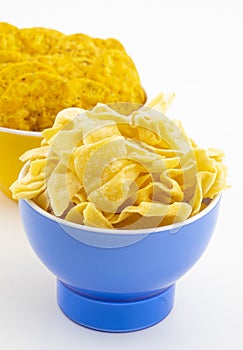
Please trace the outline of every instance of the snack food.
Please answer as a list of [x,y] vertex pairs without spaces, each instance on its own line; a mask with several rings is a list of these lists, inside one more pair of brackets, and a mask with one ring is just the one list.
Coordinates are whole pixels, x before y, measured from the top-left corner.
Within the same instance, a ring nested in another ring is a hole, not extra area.
[[[110,38],[105,40],[91,37],[84,34],[79,34],[66,35],[53,29],[43,28],[28,28],[20,29],[7,23],[0,22],[0,126],[24,130],[39,131],[52,126],[54,118],[60,109],[70,107],[78,107],[86,109],[92,108],[98,103],[122,102],[145,103],[146,96],[141,84],[137,70],[132,60],[127,54],[123,46],[118,40]],[[57,101],[55,107],[51,109],[46,98],[46,82],[48,82],[51,90],[55,90],[55,80],[63,83],[63,93],[56,96],[49,95]],[[28,91],[28,104],[19,110],[19,104],[15,102],[15,96],[18,101],[22,90]],[[53,75],[50,79],[41,77],[40,73]],[[36,90],[36,80],[39,85],[38,94],[32,92]]]
[[180,123],[166,118],[159,110],[165,111],[173,97],[162,94],[148,105],[144,106],[128,115],[119,114],[117,106],[98,104],[90,111],[77,108],[66,109],[58,113],[52,128],[44,130],[42,147],[29,151],[22,156],[22,161],[30,161],[27,173],[10,187],[15,199],[32,199],[45,210],[57,216],[76,223],[105,228],[130,229],[162,226],[183,221],[205,208],[210,200],[226,187],[226,166],[222,163],[223,153],[215,149],[202,149],[186,135]]
[[55,69],[53,69],[49,66],[39,62],[40,61],[24,61],[22,62],[18,62],[10,64],[6,64],[0,71],[0,96],[1,96],[18,76],[22,77],[27,74],[35,72],[35,73],[42,72],[50,73],[55,75],[56,73]]
[[9,127],[14,129],[31,130],[41,130],[52,124],[55,117],[56,110],[59,109],[65,108],[65,103],[64,96],[67,88],[66,81],[62,78],[53,74],[40,72],[33,74],[31,73],[23,75],[15,79],[8,87],[0,99],[0,109]]

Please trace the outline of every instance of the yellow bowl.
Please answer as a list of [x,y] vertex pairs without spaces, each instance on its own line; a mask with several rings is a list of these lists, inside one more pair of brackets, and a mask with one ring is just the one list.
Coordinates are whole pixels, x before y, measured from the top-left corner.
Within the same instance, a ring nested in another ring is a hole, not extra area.
[[10,185],[16,180],[20,171],[24,164],[18,159],[26,150],[40,146],[42,138],[42,134],[40,132],[36,132],[11,129],[0,127],[0,190],[9,197],[12,198],[11,192],[9,189]]

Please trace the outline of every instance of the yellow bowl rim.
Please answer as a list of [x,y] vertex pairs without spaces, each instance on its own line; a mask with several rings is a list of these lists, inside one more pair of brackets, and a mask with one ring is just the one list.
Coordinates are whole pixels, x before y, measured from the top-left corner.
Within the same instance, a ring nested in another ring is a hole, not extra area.
[[38,137],[42,137],[42,133],[37,131],[33,131],[21,130],[8,128],[4,127],[0,127],[0,132],[12,134],[25,136]]

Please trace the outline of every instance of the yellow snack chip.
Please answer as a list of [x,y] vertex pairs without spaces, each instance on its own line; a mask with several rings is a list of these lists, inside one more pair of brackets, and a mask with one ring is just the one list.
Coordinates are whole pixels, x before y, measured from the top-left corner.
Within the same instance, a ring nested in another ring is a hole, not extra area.
[[[95,188],[96,186],[100,185],[101,178],[100,177],[107,164],[117,157],[122,158],[126,157],[127,154],[123,136],[114,136],[98,141],[93,144],[89,145],[84,145],[74,149],[73,153],[75,170],[81,182],[86,184],[87,191],[89,192]],[[94,171],[96,171],[96,175],[101,175],[94,178]]]
[[50,210],[49,209],[49,201],[46,190],[45,190],[35,197],[34,202],[40,207],[46,211]]
[[11,24],[4,22],[0,22],[0,35],[3,35],[11,33],[15,32],[14,33],[18,32],[18,28],[15,26]]
[[70,56],[63,54],[52,54],[54,55],[48,54],[50,55],[42,55],[37,57],[37,60],[41,63],[46,65],[50,67],[60,74],[60,75],[68,80],[72,79],[87,78],[89,70],[93,70],[92,61],[86,58],[81,58],[74,56]]
[[12,51],[8,49],[5,50],[0,47],[0,64],[2,65],[8,63],[13,63],[25,61],[30,59],[30,55],[29,54],[20,52]]
[[93,40],[96,46],[101,47],[108,49],[116,49],[124,52],[125,50],[122,44],[117,40],[113,38],[111,38],[104,40],[98,38],[94,38]]
[[98,56],[93,65],[93,69],[88,71],[87,77],[93,80],[99,81],[102,84],[110,88],[113,94],[111,100],[105,102],[124,102],[143,103],[146,98],[145,93],[143,89],[140,84],[139,76],[135,66],[131,58],[124,52],[116,49],[112,49],[104,52]]
[[45,159],[41,159],[43,160],[33,160],[30,165],[29,170],[29,171],[22,179],[21,184],[16,182],[11,186],[11,191],[15,192],[14,198],[15,196],[15,199],[25,198],[29,199],[34,198],[41,194],[45,189],[45,167],[47,160]]
[[19,62],[9,65],[0,71],[0,95],[4,92],[11,83],[17,78],[29,73],[34,73],[43,72],[51,74],[56,74],[55,70],[46,65],[42,64],[37,61],[22,61],[24,62]]
[[[94,38],[82,33],[67,35],[53,29],[38,27],[20,29],[7,23],[0,22],[0,96],[5,95],[0,104],[0,126],[5,127],[24,130],[41,131],[52,127],[55,114],[64,108],[77,107],[87,109],[92,108],[99,103],[128,102],[138,103],[137,108],[146,101],[146,95],[141,83],[136,67],[134,63],[118,40],[112,38],[106,39]],[[38,94],[27,98],[23,108],[19,108],[20,95],[26,95],[38,85]],[[54,79],[35,76],[41,72],[55,76],[58,84],[54,85]],[[33,73],[33,80],[28,76],[24,83],[19,79]],[[51,87],[49,92],[50,100],[46,98],[46,87]],[[50,102],[55,99],[56,107],[50,108]],[[60,89],[60,80],[63,85]],[[62,90],[62,98],[59,94]],[[52,87],[57,88],[55,92]]]
[[165,114],[168,108],[174,100],[175,94],[173,93],[167,94],[161,93],[158,95],[146,105],[151,108],[155,108]]
[[7,33],[0,33],[0,49],[2,50],[15,51],[22,51],[22,42],[19,35],[19,31],[17,31],[14,29],[15,30],[11,30]]
[[90,226],[104,228],[112,228],[112,227],[111,223],[107,220],[100,210],[96,208],[94,204],[89,202],[85,202],[79,204],[71,209],[68,213],[65,218],[68,222],[69,221],[80,224],[84,224]]
[[37,159],[46,158],[48,157],[49,149],[49,147],[48,146],[44,146],[42,147],[36,148],[28,150],[20,157],[20,160],[23,162],[25,162],[29,160],[33,160]]
[[59,162],[52,172],[48,180],[47,187],[47,194],[50,202],[50,206],[55,215],[59,216],[63,214],[63,213],[67,208],[69,206],[70,200],[76,193],[78,193],[82,186],[76,174],[69,170],[67,170],[66,166],[61,162]]
[[71,199],[72,203],[77,204],[84,203],[82,202],[87,202],[87,196],[85,191],[83,187],[82,186],[78,193],[75,194]]
[[68,87],[66,95],[64,96],[65,102],[68,106],[75,106],[81,108],[88,109],[96,105],[97,101],[101,102],[105,102],[105,101],[109,102],[109,94],[111,93],[110,89],[100,83],[90,79],[84,78],[75,79],[68,81],[67,86]]
[[44,209],[61,218],[76,223],[95,227],[121,229],[134,229],[154,227],[172,224],[184,221],[205,208],[212,199],[226,187],[226,167],[223,162],[224,152],[212,148],[202,149],[188,137],[180,122],[174,122],[161,113],[162,108],[168,108],[169,104],[163,104],[166,95],[162,94],[152,104],[154,108],[143,106],[127,115],[119,113],[120,109],[100,103],[91,109],[67,108],[58,113],[52,128],[43,131],[44,142],[41,148],[28,151],[20,158],[24,161],[29,161],[30,165],[26,175],[14,183],[11,188],[14,198],[31,198]]
[[96,205],[95,206],[103,211],[108,212],[115,213],[124,202],[128,200],[137,190],[136,186],[132,186],[137,178],[141,171],[141,167],[137,164],[132,164],[127,166],[118,172],[112,179],[93,191],[88,195],[88,200]]
[[52,48],[50,52],[52,54],[66,54],[72,56],[72,55],[80,57],[86,57],[90,58],[94,55],[96,55],[96,53],[99,49],[95,44],[93,39],[89,36],[85,34],[77,33],[78,34],[74,34],[68,35],[60,39]]
[[[52,124],[58,111],[66,107],[63,97],[67,88],[66,82],[60,77],[55,75],[42,72],[37,73],[30,73],[17,78],[7,88],[0,98],[0,109],[5,116],[8,125],[2,125],[13,129],[32,130],[36,131],[47,127]],[[37,118],[40,114],[41,109],[41,118]]]
[[36,54],[40,55],[44,55],[49,53],[54,45],[56,45],[59,40],[63,37],[64,37],[64,34],[58,31],[51,29],[39,27],[34,27],[32,28],[26,28],[19,30],[19,37],[22,42],[22,51],[27,52],[32,55]]

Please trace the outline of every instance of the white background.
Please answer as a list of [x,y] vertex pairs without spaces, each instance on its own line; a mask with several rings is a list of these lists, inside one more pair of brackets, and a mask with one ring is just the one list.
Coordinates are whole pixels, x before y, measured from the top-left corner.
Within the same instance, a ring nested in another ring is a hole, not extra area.
[[134,0],[108,1],[89,0],[47,1],[7,1],[1,4],[0,20],[9,22],[20,27],[43,26],[60,30],[66,33],[82,32],[97,37],[115,37],[122,42],[137,66],[143,85],[150,99],[161,91],[176,93],[176,98],[168,113],[170,117],[180,119],[189,135],[204,147],[216,147],[226,151],[226,162],[229,168],[228,182],[233,186],[223,194],[219,220],[212,240],[205,254],[194,268],[177,284],[176,301],[174,309],[167,319],[155,326],[142,331],[125,334],[112,334],[93,331],[77,325],[65,317],[58,308],[55,297],[55,279],[34,255],[25,237],[16,204],[0,193],[0,348],[5,350],[82,349],[138,349],[195,350],[228,349],[239,350],[243,348],[243,231],[241,223],[243,208],[242,152],[243,86],[243,8],[242,1],[229,0],[179,1]]

